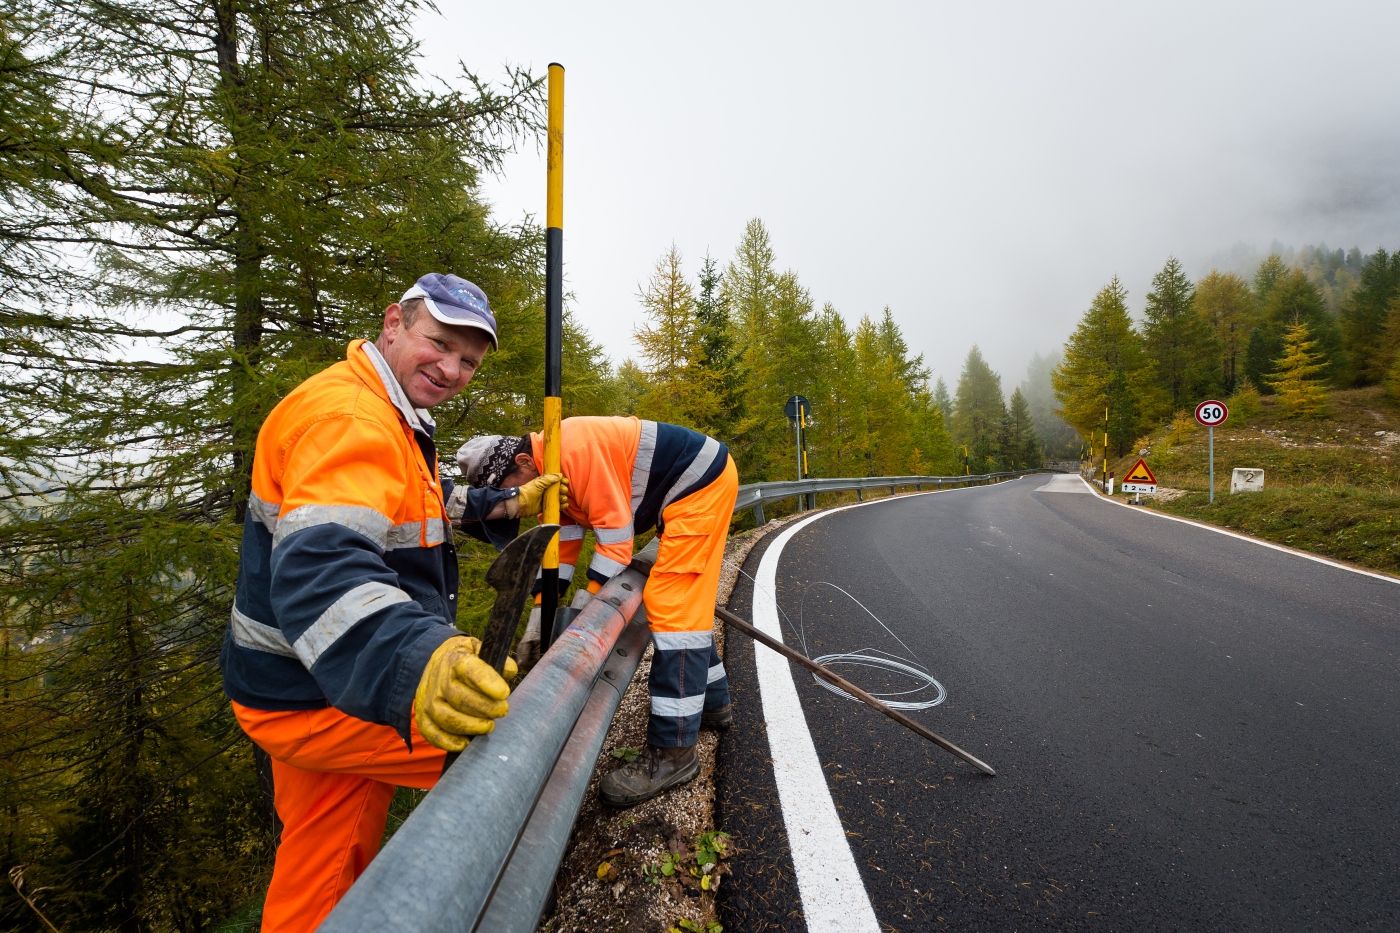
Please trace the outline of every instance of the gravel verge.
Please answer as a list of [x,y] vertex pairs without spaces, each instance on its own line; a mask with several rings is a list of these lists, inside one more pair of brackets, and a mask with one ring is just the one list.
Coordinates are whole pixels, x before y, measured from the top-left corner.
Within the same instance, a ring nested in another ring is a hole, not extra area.
[[[648,648],[607,736],[556,881],[557,909],[538,926],[541,933],[596,933],[602,931],[714,930],[718,922],[714,897],[730,867],[722,858],[709,873],[716,877],[704,888],[688,869],[696,868],[697,842],[704,844],[706,834],[714,833],[715,773],[719,735],[711,730],[700,731],[701,774],[690,783],[630,809],[614,810],[598,803],[597,781],[623,761],[613,756],[614,750],[644,748],[649,705],[647,686],[651,655]],[[758,541],[800,515],[776,520],[730,538],[718,594],[720,602],[727,602],[747,553]],[[725,626],[715,624],[715,642],[722,658],[725,652]],[[679,870],[665,876],[660,869],[668,861],[680,861]]]

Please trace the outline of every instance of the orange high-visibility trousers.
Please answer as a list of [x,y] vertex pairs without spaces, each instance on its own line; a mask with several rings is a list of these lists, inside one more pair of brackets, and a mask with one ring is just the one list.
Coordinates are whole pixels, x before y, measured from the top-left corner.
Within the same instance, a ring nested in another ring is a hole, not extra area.
[[707,486],[671,503],[664,510],[659,552],[642,595],[649,625],[653,634],[653,657],[649,682],[651,709],[648,726],[648,744],[659,747],[688,747],[696,743],[703,710],[720,708],[730,703],[727,674],[713,644],[714,611],[730,523],[738,489],[737,469],[731,456],[721,474]]
[[446,753],[428,744],[412,721],[412,751],[392,728],[359,720],[332,708],[303,711],[263,711],[232,703],[241,728],[272,757],[275,806],[283,828],[262,918],[262,933],[312,933],[378,852],[396,785],[426,790],[436,783],[443,768]]
[[711,631],[715,618],[714,609],[729,530],[738,489],[737,469],[731,456],[724,470],[708,485],[672,503],[663,510],[663,527],[658,555],[643,592],[648,622],[653,632]]

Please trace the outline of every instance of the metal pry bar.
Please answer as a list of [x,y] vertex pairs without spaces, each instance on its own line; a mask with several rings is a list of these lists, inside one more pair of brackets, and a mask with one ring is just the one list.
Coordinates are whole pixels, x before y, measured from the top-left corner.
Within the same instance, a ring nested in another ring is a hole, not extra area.
[[953,743],[915,722],[833,672],[757,629],[727,609],[716,605],[715,610],[717,617],[748,636],[800,665],[820,677],[843,690],[898,723],[972,765],[991,777],[997,773],[987,764]]

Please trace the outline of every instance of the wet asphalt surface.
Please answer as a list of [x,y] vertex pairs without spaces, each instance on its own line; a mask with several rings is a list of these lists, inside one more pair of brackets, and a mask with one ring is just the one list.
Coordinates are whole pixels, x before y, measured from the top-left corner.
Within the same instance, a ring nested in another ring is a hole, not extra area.
[[[1048,478],[1040,476],[987,488],[899,499],[829,515],[800,532],[785,548],[778,575],[780,609],[805,628],[809,655],[873,647],[922,661],[949,691],[944,705],[910,715],[993,765],[999,776],[990,779],[862,706],[829,693],[799,670],[796,679],[820,759],[877,916],[886,930],[1397,930],[1400,918],[1400,587],[1077,494],[1035,492]],[[720,898],[727,930],[804,930],[759,705],[751,642],[731,633],[726,661],[736,702],[736,725],[721,743],[718,819],[742,849]],[[881,671],[837,669],[868,689],[886,692],[906,685]],[[906,642],[903,649],[850,600],[818,581],[839,584]],[[744,580],[730,599],[730,607],[749,619],[753,589]],[[772,536],[751,553],[744,570],[753,574]]]

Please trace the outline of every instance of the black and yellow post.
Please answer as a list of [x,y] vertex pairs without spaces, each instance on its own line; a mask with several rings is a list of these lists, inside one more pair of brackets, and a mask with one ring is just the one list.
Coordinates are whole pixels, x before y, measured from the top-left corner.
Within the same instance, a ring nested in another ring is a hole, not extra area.
[[1109,422],[1109,407],[1105,408],[1105,426],[1103,444],[1103,489],[1106,495],[1109,493],[1108,482],[1108,471],[1107,454],[1109,442],[1109,434],[1108,430]]
[[[545,312],[545,388],[543,434],[544,450],[544,473],[559,473],[561,468],[560,436],[562,412],[561,384],[562,343],[563,94],[564,90],[564,67],[552,62],[548,67],[546,251]],[[542,564],[541,624],[543,637],[550,640],[558,602],[559,562],[559,541],[557,533],[546,550]],[[559,486],[547,490],[543,505],[543,522],[558,525],[560,518]]]

